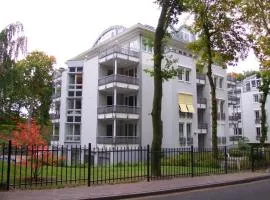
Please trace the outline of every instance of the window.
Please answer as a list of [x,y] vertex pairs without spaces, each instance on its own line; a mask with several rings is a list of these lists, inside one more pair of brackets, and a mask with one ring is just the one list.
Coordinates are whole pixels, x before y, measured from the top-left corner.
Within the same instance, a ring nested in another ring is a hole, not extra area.
[[81,109],[81,101],[82,100],[79,99],[75,100],[75,109]]
[[217,86],[217,77],[214,77],[214,85]]
[[260,127],[256,127],[256,136],[259,137],[260,137],[261,133],[261,128]]
[[186,70],[185,73],[185,81],[189,82],[190,80],[190,70]]
[[75,116],[75,122],[81,122],[81,117],[79,116]]
[[183,123],[179,123],[179,138],[183,138],[184,136],[184,124]]
[[142,50],[147,52],[152,53],[152,48],[153,44],[152,43],[149,39],[145,38],[142,38]]
[[255,80],[252,80],[251,83],[252,87],[256,87],[256,84]]
[[254,94],[254,102],[259,102],[259,95],[258,94]]
[[224,102],[226,101],[222,100],[220,103],[220,113],[223,114],[224,112]]
[[82,72],[83,71],[83,67],[77,67],[77,72]]
[[257,80],[257,87],[260,87],[261,85],[261,81],[259,80]]
[[69,70],[71,72],[75,72],[76,68],[74,67],[70,67]]
[[220,78],[219,81],[219,88],[223,88],[223,78]]
[[106,136],[113,136],[113,125],[111,124],[107,124],[106,129]]
[[255,112],[255,119],[259,119],[260,117],[260,113],[257,109]]
[[186,129],[187,132],[187,138],[191,138],[191,123],[187,123],[186,126],[187,131]]
[[75,84],[75,75],[74,74],[70,74],[69,77],[69,84]]
[[250,91],[250,83],[248,83],[250,82],[246,83],[246,91]]
[[68,94],[69,97],[73,97],[74,95],[74,91],[69,91]]
[[181,68],[178,70],[178,80],[183,80],[183,76],[184,70],[185,69]]

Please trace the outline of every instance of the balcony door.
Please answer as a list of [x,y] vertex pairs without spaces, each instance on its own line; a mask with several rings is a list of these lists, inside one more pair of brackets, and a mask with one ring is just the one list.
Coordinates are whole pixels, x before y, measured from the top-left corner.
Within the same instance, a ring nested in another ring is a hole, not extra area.
[[137,105],[137,96],[126,96],[124,97],[125,101],[125,105],[132,107],[136,107]]
[[109,106],[113,105],[113,96],[107,96],[107,105]]

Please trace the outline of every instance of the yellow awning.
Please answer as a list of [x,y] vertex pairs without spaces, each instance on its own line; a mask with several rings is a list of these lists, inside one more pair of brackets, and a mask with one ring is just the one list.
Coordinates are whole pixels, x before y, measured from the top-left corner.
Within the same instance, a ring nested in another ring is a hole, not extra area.
[[193,101],[193,97],[192,95],[183,93],[179,93],[178,96],[178,103],[180,107],[181,112],[185,112],[194,113]]
[[188,110],[186,104],[179,104],[180,107],[180,111],[185,113],[189,111]]
[[194,113],[194,109],[193,105],[189,104],[187,104],[188,112],[190,113]]

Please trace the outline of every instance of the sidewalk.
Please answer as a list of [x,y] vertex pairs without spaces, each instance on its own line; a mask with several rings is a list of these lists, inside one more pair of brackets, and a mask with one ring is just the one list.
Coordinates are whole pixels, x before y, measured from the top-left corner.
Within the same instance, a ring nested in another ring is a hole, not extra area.
[[258,173],[246,172],[242,172],[244,173],[239,173],[222,175],[218,175],[195,177],[194,178],[188,177],[177,178],[165,180],[157,180],[149,182],[143,181],[144,182],[129,183],[110,185],[94,185],[90,187],[84,186],[76,187],[72,188],[68,188],[45,190],[18,190],[6,192],[0,192],[0,200],[72,200],[101,199],[116,199],[132,197],[137,197],[156,194],[163,194],[173,192],[178,192],[212,187],[225,185],[236,184],[266,179],[270,179],[270,173],[256,172]]

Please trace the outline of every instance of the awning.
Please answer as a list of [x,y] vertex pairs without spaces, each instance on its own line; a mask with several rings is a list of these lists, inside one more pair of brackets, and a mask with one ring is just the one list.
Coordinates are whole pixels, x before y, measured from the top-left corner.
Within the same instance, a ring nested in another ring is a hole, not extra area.
[[189,94],[181,93],[179,93],[178,96],[178,103],[180,107],[180,111],[183,112],[185,112],[194,113],[193,100],[193,96]]
[[188,112],[188,110],[186,104],[179,104],[180,107],[180,111],[183,112]]

